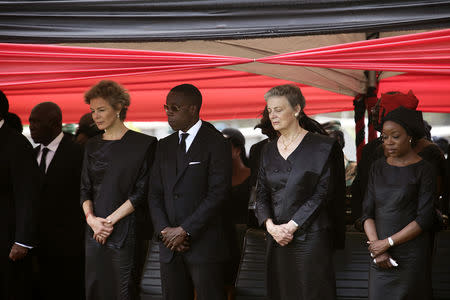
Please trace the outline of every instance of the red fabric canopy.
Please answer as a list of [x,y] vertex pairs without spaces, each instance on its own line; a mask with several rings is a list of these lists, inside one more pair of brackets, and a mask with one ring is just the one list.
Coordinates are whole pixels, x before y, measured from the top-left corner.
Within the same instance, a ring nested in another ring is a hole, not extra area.
[[[242,72],[214,68],[205,70],[185,71],[145,75],[119,76],[113,79],[124,85],[129,91],[131,96],[131,104],[127,116],[128,121],[167,121],[163,107],[168,91],[176,85],[183,83],[191,83],[197,86],[201,91],[204,99],[201,114],[202,118],[209,120],[248,118],[258,118],[265,104],[263,95],[273,86],[290,82],[259,75]],[[84,103],[83,96],[85,91],[92,85],[96,83],[99,79],[88,79],[74,81],[19,85],[3,88],[11,104],[10,111],[19,115],[23,122],[27,123],[29,114],[34,105],[44,101],[51,101],[57,103],[63,111],[63,122],[68,123],[77,123],[81,115],[89,111],[88,105]],[[310,114],[348,110],[352,110],[352,97],[340,95],[312,87],[298,84],[301,88],[306,98],[306,112]]]
[[369,40],[307,50],[261,58],[257,60],[259,62],[277,64],[342,69],[348,69],[427,73],[450,74],[450,29],[414,34],[378,39]]
[[200,69],[252,62],[253,60],[242,58],[212,55],[151,51],[71,47],[48,45],[33,45],[0,43],[0,88],[21,84],[50,82],[94,78],[99,78],[128,75],[147,74],[166,71]]
[[[257,118],[264,105],[263,95],[270,87],[290,82],[264,76],[214,68],[214,67],[254,62],[250,59],[225,56],[150,51],[67,47],[43,45],[0,44],[0,87],[10,99],[12,112],[17,113],[25,122],[33,105],[45,101],[53,101],[60,105],[64,114],[64,122],[77,122],[80,116],[89,110],[83,102],[83,93],[101,79],[112,79],[122,83],[130,92],[133,101],[127,118],[132,121],[162,121],[166,119],[162,108],[167,92],[175,85],[188,82],[199,87],[205,97],[202,118],[209,119]],[[448,87],[450,68],[450,29],[346,44],[262,58],[259,62],[320,67],[371,70],[410,71],[409,74],[381,80],[380,91],[412,89],[421,101],[419,108],[425,111],[450,112]],[[311,114],[349,110],[353,108],[351,98],[300,84],[307,100],[306,112]]]

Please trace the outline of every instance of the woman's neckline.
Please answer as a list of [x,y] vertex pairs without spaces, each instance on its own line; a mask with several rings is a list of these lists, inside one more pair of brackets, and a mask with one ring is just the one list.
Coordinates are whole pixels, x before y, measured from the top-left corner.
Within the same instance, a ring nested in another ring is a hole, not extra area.
[[398,166],[390,164],[387,160],[387,158],[384,158],[384,160],[385,164],[386,164],[391,167],[399,168],[403,168],[413,166],[421,163],[425,160],[422,158],[416,162],[406,165],[402,166]]
[[100,139],[103,141],[119,141],[123,139],[128,133],[131,130],[127,129],[123,135],[118,139],[105,139],[104,140],[103,135],[104,134],[100,135]]
[[303,143],[306,137],[309,135],[310,131],[306,131],[306,132],[299,144],[296,147],[289,155],[285,158],[282,156],[277,144],[278,144],[278,139],[281,137],[278,137],[275,141],[274,139],[275,145],[275,147],[278,154],[284,161],[288,161],[291,156],[295,153],[297,152],[297,151]]

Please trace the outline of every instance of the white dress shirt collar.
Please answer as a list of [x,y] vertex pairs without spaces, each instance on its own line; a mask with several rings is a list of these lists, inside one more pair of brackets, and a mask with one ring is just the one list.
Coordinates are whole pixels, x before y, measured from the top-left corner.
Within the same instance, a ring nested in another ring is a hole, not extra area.
[[[186,152],[188,151],[193,141],[201,127],[202,123],[203,122],[199,119],[197,123],[192,126],[186,133],[188,133],[189,134],[185,141],[186,143]],[[184,133],[183,131],[179,130],[178,132],[179,142],[181,141],[181,134]]]
[[46,146],[45,146],[41,144],[37,158],[37,161],[38,165],[40,164],[42,155],[42,151],[44,147],[48,148],[49,150],[46,157],[46,168],[45,172],[47,172],[49,166],[58,148],[60,143],[64,136],[63,132],[61,132],[53,141]]
[[46,146],[45,146],[41,144],[40,151],[45,147],[49,149],[51,151],[56,152],[57,149],[64,135],[62,131],[55,139]]

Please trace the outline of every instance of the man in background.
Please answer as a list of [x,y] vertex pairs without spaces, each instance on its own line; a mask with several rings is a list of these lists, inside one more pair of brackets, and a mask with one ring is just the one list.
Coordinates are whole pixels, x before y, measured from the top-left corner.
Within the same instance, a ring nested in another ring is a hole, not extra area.
[[58,105],[52,102],[43,102],[34,107],[29,118],[31,136],[34,142],[40,145],[35,148],[35,158],[40,170],[40,198],[38,228],[39,245],[36,250],[39,272],[39,278],[40,298],[45,299],[83,299],[84,253],[83,248],[84,218],[79,204],[80,192],[80,182],[83,154],[81,146],[73,142],[73,137],[62,132],[62,113]]

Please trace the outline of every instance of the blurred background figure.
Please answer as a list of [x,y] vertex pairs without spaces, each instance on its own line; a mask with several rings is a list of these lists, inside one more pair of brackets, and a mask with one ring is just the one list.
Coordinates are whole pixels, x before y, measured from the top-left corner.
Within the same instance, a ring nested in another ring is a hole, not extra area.
[[104,132],[102,131],[104,130],[99,130],[94,121],[92,117],[92,113],[86,113],[81,117],[79,121],[78,128],[75,134],[75,142],[79,144],[84,145],[87,141],[88,139],[97,135]]
[[[344,132],[341,129],[341,125],[339,121],[331,121],[322,124],[323,128],[328,132],[329,136],[335,138],[343,149],[345,146]],[[356,176],[357,169],[357,165],[356,161],[350,161],[344,154],[345,174],[346,186],[348,190],[348,193],[351,193],[350,188]]]
[[259,123],[254,127],[255,129],[259,128],[263,134],[267,136],[267,138],[251,146],[249,153],[249,166],[251,171],[250,180],[251,194],[249,201],[248,227],[259,227],[255,214],[256,191],[257,179],[262,149],[267,143],[277,138],[278,137],[278,133],[273,127],[269,118],[269,114],[266,106],[261,114],[261,119]]
[[226,269],[226,282],[233,285],[236,277],[240,259],[245,232],[247,228],[248,218],[249,213],[248,206],[250,195],[250,176],[251,172],[249,167],[245,149],[245,138],[239,130],[232,128],[227,128],[221,131],[225,138],[229,140],[231,144],[232,158],[232,183],[230,203],[227,204],[229,220],[232,224],[232,231],[231,235],[232,255],[231,262]]
[[[346,224],[352,224],[353,220],[351,214],[351,208],[352,196],[351,187],[354,180],[356,176],[357,170],[357,165],[356,161],[352,161],[347,158],[344,153],[345,180],[346,184],[346,199],[345,203],[346,219]],[[345,146],[344,132],[341,129],[341,123],[338,121],[330,121],[322,124],[323,128],[326,130],[330,137],[335,138],[343,150]]]
[[232,148],[232,203],[233,213],[232,220],[233,224],[247,224],[248,214],[248,203],[250,192],[250,177],[251,171],[248,165],[248,161],[245,149],[245,138],[239,130],[232,128],[227,128],[222,130],[222,134],[230,141]]
[[432,141],[439,147],[446,157],[447,157],[448,152],[449,142],[448,143],[447,139],[440,137],[432,137]]

